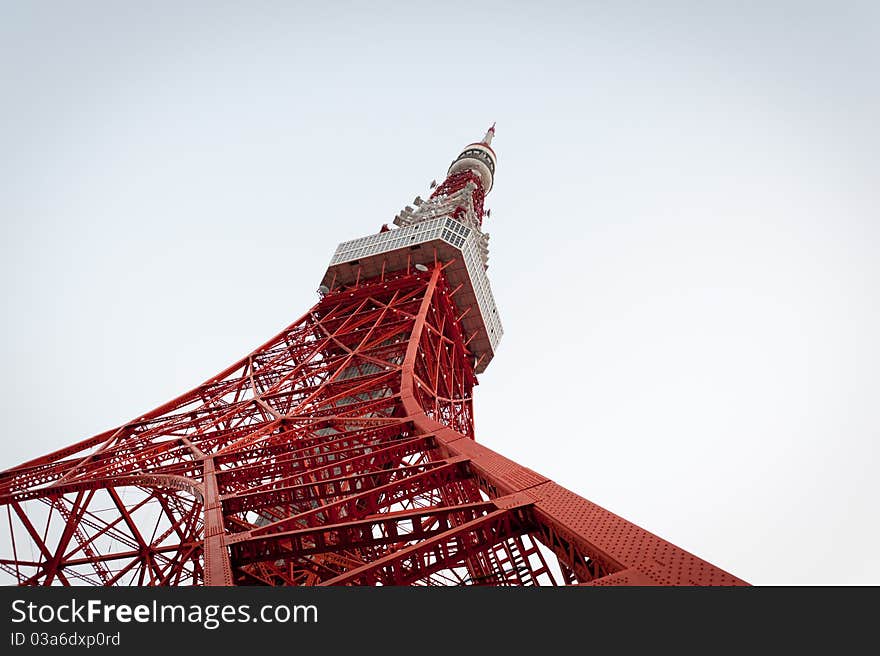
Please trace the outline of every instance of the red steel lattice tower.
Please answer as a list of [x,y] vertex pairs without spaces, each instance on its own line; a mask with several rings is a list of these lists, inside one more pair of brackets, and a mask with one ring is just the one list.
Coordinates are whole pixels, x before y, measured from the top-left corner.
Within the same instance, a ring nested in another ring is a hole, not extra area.
[[0,500],[6,516],[0,567],[8,582],[23,585],[81,584],[104,585],[462,585],[617,584],[740,585],[744,582],[474,441],[472,389],[494,355],[502,330],[487,277],[488,235],[482,231],[484,197],[492,188],[496,162],[492,126],[481,142],[467,145],[427,200],[417,199],[378,233],[339,244],[319,288],[320,302],[282,332],[199,387],[124,425],[0,473]]

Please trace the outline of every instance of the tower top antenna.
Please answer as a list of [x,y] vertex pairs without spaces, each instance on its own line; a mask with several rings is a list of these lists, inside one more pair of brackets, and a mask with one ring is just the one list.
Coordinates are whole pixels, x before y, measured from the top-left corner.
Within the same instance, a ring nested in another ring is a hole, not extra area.
[[487,145],[491,145],[491,142],[495,134],[495,121],[491,126],[490,126],[485,135],[480,143]]

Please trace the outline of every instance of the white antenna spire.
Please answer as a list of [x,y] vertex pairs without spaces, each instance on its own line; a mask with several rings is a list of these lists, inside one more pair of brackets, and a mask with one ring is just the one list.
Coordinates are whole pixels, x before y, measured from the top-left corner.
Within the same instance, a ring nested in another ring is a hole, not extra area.
[[490,145],[493,138],[495,134],[495,122],[493,122],[492,126],[487,130],[486,134],[481,142],[486,145]]

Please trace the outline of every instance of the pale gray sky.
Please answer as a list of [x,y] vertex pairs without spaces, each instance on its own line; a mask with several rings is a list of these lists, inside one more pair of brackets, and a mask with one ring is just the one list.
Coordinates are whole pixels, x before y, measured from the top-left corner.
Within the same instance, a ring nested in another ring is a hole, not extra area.
[[202,382],[306,312],[337,242],[371,233],[442,175],[453,157],[497,119],[498,170],[492,195],[490,275],[506,334],[476,392],[477,440],[750,582],[761,584],[880,584],[878,379],[880,320],[880,135],[880,4],[872,2],[502,2],[382,3],[14,2],[0,1],[0,177],[3,403],[2,469],[119,424]]

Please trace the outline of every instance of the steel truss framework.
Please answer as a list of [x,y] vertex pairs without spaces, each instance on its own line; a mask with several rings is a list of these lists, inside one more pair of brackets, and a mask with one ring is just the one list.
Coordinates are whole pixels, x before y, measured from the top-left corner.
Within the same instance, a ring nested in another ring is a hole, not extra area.
[[475,442],[472,417],[473,361],[463,335],[441,261],[426,271],[403,271],[328,292],[310,311],[274,338],[199,387],[131,422],[0,474],[0,498],[8,530],[0,560],[7,581],[22,585],[81,584],[104,585],[376,585],[743,584],[740,580]]

